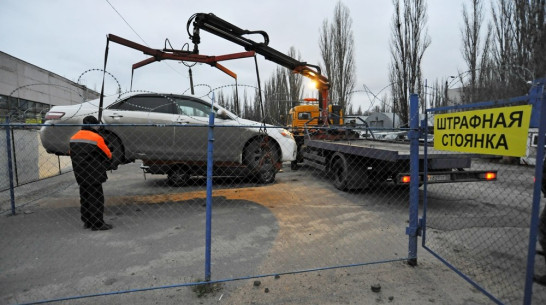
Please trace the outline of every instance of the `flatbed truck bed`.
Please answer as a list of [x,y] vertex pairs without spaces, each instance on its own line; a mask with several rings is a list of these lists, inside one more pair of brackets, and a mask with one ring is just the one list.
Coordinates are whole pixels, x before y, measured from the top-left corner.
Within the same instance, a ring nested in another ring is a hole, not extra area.
[[[320,170],[328,174],[333,178],[335,186],[342,190],[369,188],[377,184],[389,181],[398,184],[408,184],[410,168],[410,147],[409,142],[395,142],[360,138],[358,139],[332,140],[306,139],[303,149],[304,164]],[[427,146],[426,161],[425,163],[425,145],[419,145],[419,163],[420,183],[448,183],[492,180],[496,179],[496,171],[469,171],[474,154],[439,151]]]

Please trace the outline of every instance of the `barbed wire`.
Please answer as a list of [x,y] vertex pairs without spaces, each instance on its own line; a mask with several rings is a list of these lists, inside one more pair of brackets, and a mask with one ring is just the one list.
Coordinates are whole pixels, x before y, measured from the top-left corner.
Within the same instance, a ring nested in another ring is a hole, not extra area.
[[[20,86],[16,88],[9,94],[8,99],[11,98],[15,98],[13,95],[20,90],[26,88],[34,86],[50,86],[65,89],[70,92],[72,92],[76,94],[81,98],[82,102],[85,102],[85,98],[83,94],[78,91],[80,90],[75,89],[75,88],[63,85],[56,84],[40,83],[32,83],[34,84],[29,84]],[[22,110],[17,107],[16,109],[10,109],[14,112],[12,114],[8,114],[9,117],[19,116],[18,113]],[[27,112],[30,109],[26,109],[23,114]],[[39,112],[42,113],[43,111]]]
[[98,71],[99,72],[108,74],[117,84],[118,88],[117,92],[120,93],[121,93],[121,87],[120,83],[116,77],[114,75],[107,71],[103,69],[97,68],[92,68],[94,69],[89,69],[81,73],[77,80],[77,83],[81,85],[80,81],[83,75],[88,74],[86,73]]
[[8,97],[13,97],[13,94],[21,89],[28,87],[35,86],[50,86],[62,88],[75,93],[79,95],[82,99],[84,98],[82,94],[79,93],[76,89],[63,85],[54,84],[40,83],[32,83],[34,84],[29,84],[20,86],[13,90]]

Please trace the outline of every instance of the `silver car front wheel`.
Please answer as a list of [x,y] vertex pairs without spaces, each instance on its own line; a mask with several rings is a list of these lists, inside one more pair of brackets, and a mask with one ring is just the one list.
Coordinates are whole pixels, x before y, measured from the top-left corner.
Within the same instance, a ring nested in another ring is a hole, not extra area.
[[270,138],[266,136],[266,137],[255,138],[246,146],[244,154],[244,162],[251,171],[252,176],[260,183],[266,184],[273,183],[277,172],[277,168],[276,166],[279,161],[279,148],[276,143]]

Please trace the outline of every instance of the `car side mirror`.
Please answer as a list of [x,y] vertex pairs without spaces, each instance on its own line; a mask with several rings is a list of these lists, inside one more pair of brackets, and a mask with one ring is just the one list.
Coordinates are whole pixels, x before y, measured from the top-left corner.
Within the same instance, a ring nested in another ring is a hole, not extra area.
[[227,113],[225,110],[220,110],[218,113],[218,117],[225,120],[231,120],[231,118]]

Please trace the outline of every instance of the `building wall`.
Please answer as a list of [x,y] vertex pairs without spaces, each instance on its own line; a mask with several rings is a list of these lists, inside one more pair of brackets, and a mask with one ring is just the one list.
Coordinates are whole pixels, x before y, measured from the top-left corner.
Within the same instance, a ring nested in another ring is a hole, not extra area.
[[11,121],[20,121],[34,123],[42,118],[51,106],[60,105],[68,105],[77,104],[87,100],[94,99],[100,97],[98,93],[52,72],[40,68],[3,52],[0,52],[0,117],[5,118],[8,114]]
[[385,128],[399,128],[400,126],[400,120],[397,114],[381,112],[372,112],[367,116],[366,121],[370,127]]

